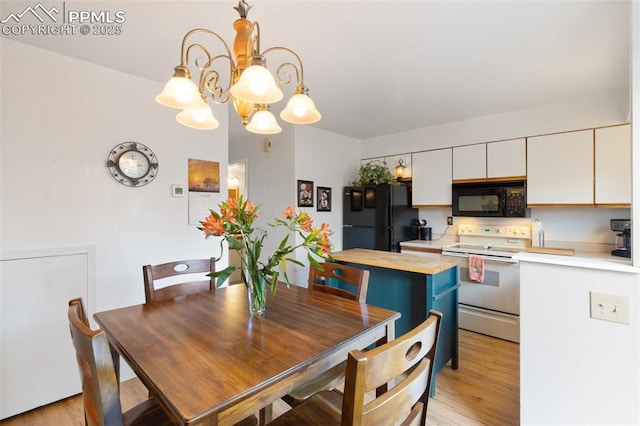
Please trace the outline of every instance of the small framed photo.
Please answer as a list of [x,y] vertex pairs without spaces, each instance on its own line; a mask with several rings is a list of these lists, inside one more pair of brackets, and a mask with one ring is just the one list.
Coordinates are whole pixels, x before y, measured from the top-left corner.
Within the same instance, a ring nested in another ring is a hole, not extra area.
[[323,187],[317,186],[317,211],[331,211],[331,188],[327,187]]
[[184,196],[184,186],[180,185],[173,185],[172,188],[172,196],[175,197],[180,197]]
[[299,180],[297,181],[298,201],[298,207],[313,207],[314,203],[314,186],[312,181]]
[[375,208],[376,206],[375,195],[376,197],[376,192],[374,188],[366,188],[365,191],[365,200],[364,205],[365,203],[365,208]]

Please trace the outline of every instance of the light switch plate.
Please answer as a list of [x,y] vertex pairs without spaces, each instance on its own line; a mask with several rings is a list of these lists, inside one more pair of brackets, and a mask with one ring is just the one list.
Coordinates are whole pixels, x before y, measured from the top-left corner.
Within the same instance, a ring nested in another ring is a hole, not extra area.
[[629,300],[627,296],[590,292],[591,318],[627,324],[629,324]]

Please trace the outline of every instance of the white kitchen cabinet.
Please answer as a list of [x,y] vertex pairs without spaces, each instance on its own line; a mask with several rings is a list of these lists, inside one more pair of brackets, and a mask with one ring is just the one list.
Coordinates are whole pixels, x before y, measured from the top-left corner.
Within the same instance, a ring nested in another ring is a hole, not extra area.
[[451,207],[452,159],[452,148],[435,150],[420,152],[412,154],[412,166],[413,183],[412,202],[414,207]]
[[540,207],[593,206],[594,197],[593,154],[593,129],[527,138],[527,204],[531,207]]
[[477,181],[505,179],[526,179],[526,138],[517,139],[462,146],[453,148],[453,181]]
[[487,179],[524,179],[527,173],[526,166],[526,138],[507,140],[487,143]]
[[630,207],[631,199],[631,138],[630,125],[619,126],[595,129],[595,206],[614,207]]
[[454,147],[452,152],[453,158],[453,172],[452,170],[453,181],[464,181],[485,180],[487,176],[487,143],[478,144]]

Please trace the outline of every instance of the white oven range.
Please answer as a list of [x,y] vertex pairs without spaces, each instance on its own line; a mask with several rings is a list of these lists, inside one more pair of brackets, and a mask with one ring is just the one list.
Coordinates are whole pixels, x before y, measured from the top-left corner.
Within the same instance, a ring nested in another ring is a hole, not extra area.
[[[461,224],[458,228],[459,243],[443,247],[441,255],[457,258],[459,265],[459,327],[465,329],[519,343],[519,316],[520,312],[519,293],[519,263],[511,257],[531,244],[530,226],[508,226],[473,224]],[[468,264],[470,255],[483,258],[484,268],[484,277],[482,282],[469,280],[469,269]]]

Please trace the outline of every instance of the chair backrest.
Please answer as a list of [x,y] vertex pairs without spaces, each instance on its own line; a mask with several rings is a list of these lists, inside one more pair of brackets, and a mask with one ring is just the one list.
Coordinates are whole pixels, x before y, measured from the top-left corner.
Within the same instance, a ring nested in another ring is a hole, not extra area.
[[[342,424],[357,425],[398,424],[403,425],[425,425],[430,386],[442,314],[432,310],[426,320],[415,328],[397,339],[376,348],[366,351],[353,350],[349,353],[346,367],[342,415]],[[396,384],[381,394],[377,393],[375,399],[365,403],[365,393],[384,386],[391,382]]]
[[[365,303],[367,295],[369,275],[369,271],[345,265],[334,263],[321,263],[322,270],[317,269],[311,265],[309,269],[308,288],[310,292],[319,291],[333,294],[363,303]],[[328,279],[335,279],[340,281],[349,290],[329,285]]]
[[[147,303],[157,301],[164,300],[199,292],[215,290],[215,279],[212,277],[206,280],[201,279],[193,280],[193,274],[199,274],[213,272],[215,271],[215,258],[205,259],[183,260],[154,265],[147,265],[143,266],[143,271],[145,291],[145,299]],[[164,287],[156,287],[163,282],[156,281],[174,277],[179,277],[182,276],[189,281],[172,282]]]
[[78,298],[69,301],[68,316],[71,335],[76,354],[82,386],[85,420],[87,425],[92,426],[114,425],[119,426],[123,424],[123,420],[120,400],[118,376],[114,366],[114,356],[118,356],[111,349],[103,330],[91,330],[89,324],[83,304],[82,299]]

